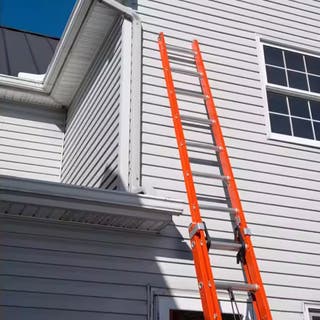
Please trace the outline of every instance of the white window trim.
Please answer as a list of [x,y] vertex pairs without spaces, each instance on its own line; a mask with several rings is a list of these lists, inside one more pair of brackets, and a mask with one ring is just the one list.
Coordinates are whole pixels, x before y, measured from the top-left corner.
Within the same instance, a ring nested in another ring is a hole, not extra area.
[[[195,290],[163,289],[152,287],[148,287],[148,303],[149,307],[148,312],[148,320],[169,320],[169,309],[179,310],[198,311],[202,311],[202,307],[199,292]],[[236,293],[236,298],[240,313],[244,315],[245,319],[252,320],[254,319],[253,313],[247,310],[248,306],[247,301],[248,297],[246,293]],[[223,291],[219,291],[220,301],[220,305],[223,313],[232,314],[232,308],[228,294]]]
[[320,315],[320,303],[315,304],[305,303],[303,305],[304,319],[307,320],[311,320],[310,311],[310,309],[315,309],[319,310],[319,317]]
[[265,59],[264,54],[263,45],[269,45],[271,46],[289,50],[294,52],[311,55],[312,56],[318,57],[320,56],[305,48],[300,49],[293,46],[292,47],[285,44],[281,44],[273,41],[267,38],[256,35],[256,39],[258,51],[258,55],[259,67],[262,85],[262,95],[265,119],[266,127],[266,135],[268,140],[272,140],[291,143],[296,144],[320,148],[320,141],[319,141],[282,134],[271,132],[271,125],[269,115],[269,109],[267,97],[267,89],[271,89],[275,92],[286,94],[293,95],[304,98],[310,98],[314,100],[320,101],[320,95],[312,92],[307,93],[302,90],[285,87],[279,85],[273,84],[268,83],[267,78],[265,64]]

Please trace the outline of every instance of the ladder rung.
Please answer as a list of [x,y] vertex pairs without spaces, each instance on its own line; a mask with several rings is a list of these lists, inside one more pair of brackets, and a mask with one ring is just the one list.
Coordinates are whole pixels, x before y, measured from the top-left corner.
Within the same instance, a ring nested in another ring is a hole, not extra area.
[[212,240],[211,243],[211,247],[212,249],[228,251],[239,251],[242,247],[243,246],[239,243],[231,242],[216,240]]
[[255,284],[240,283],[232,282],[217,281],[215,282],[217,290],[218,289],[226,290],[239,291],[245,291],[250,292],[248,291],[254,292],[258,290],[259,289],[259,285]]
[[214,124],[214,121],[206,118],[202,118],[190,116],[181,116],[181,120],[183,121],[187,121],[188,122],[200,124],[208,125],[212,126],[210,125]]
[[207,96],[202,94],[203,93],[199,93],[195,91],[182,89],[178,88],[176,88],[175,91],[176,93],[185,95],[199,98],[204,99],[204,100],[207,99]]
[[194,55],[194,53],[192,49],[190,49],[178,46],[172,45],[168,45],[167,43],[167,49],[174,51],[186,53]]
[[199,72],[186,69],[172,67],[170,71],[178,73],[188,75],[199,77],[202,75]]
[[214,211],[219,211],[233,213],[233,214],[237,213],[237,209],[233,208],[223,207],[215,205],[205,204],[201,204],[199,205],[201,209],[213,210]]
[[193,142],[189,141],[187,144],[187,146],[196,147],[204,149],[219,151],[221,151],[221,148],[220,147],[209,143],[197,142]]
[[229,180],[229,177],[228,176],[224,176],[222,175],[209,173],[196,171],[193,171],[193,175],[201,177],[211,178],[220,180],[227,181]]

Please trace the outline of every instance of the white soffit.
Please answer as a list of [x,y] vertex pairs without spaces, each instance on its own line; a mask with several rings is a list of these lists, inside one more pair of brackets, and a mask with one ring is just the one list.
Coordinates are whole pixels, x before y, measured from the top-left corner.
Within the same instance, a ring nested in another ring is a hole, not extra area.
[[42,82],[36,81],[30,76],[22,78],[0,75],[0,99],[29,103],[36,105],[44,105],[52,107],[68,106],[81,83],[96,55],[111,29],[115,21],[121,13],[120,11],[95,0],[78,0],[70,17],[64,33],[58,45],[47,72]]
[[[76,91],[79,87],[90,66],[94,60],[99,50],[112,28],[115,21],[119,16],[119,11],[97,2],[93,2],[95,3],[91,6],[74,42],[69,52],[57,78],[52,86],[51,97],[56,101],[63,105],[68,106],[70,103]],[[49,87],[50,83],[47,84]]]
[[44,182],[35,180],[18,178],[6,176],[0,176],[0,216],[4,216],[17,217],[37,220],[58,221],[62,223],[75,223],[85,225],[95,225],[120,229],[125,229],[133,231],[158,232],[172,221],[172,216],[182,214],[185,204],[179,200],[115,191],[104,190],[50,182]]

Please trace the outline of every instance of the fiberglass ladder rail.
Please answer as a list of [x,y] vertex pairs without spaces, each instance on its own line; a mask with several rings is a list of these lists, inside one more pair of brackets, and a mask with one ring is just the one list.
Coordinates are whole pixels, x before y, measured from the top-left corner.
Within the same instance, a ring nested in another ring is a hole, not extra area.
[[[232,291],[247,291],[251,293],[254,312],[257,320],[272,320],[271,313],[251,241],[250,234],[243,211],[221,129],[204,65],[201,55],[198,42],[194,40],[190,49],[165,44],[164,34],[160,33],[158,41],[171,111],[187,194],[192,221],[189,227],[189,234],[203,310],[205,320],[222,320],[221,312],[216,289]],[[215,143],[210,148],[217,154],[223,175],[210,174],[192,171],[187,147],[194,147],[208,149],[208,143],[196,142],[187,143],[185,138],[182,123],[185,122],[207,125],[211,130]],[[214,281],[209,255],[209,248],[217,250],[228,250],[237,251],[237,262],[241,262],[247,283],[220,282]],[[219,241],[211,241],[209,234],[200,212],[201,208],[219,211],[226,211],[233,215],[236,225],[234,232],[237,242]],[[224,182],[230,199],[231,208],[223,208],[213,205],[199,205],[195,188],[193,176],[197,176],[218,179]],[[176,94],[203,99],[208,115],[208,119],[180,115]],[[173,79],[172,72],[198,77],[200,82],[202,92],[175,88]],[[197,71],[191,71],[180,67],[170,68],[168,49],[170,53],[170,58],[179,61],[194,61]],[[183,58],[175,58],[175,54],[184,54]]]

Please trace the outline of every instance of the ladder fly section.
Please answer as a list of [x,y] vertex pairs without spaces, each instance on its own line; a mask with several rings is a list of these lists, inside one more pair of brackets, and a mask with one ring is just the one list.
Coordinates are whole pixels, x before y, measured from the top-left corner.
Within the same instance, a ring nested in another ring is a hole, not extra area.
[[[260,320],[273,320],[270,311],[251,240],[250,234],[242,207],[219,121],[198,43],[194,40],[190,49],[166,44],[164,34],[160,33],[158,41],[164,74],[174,127],[181,163],[192,222],[189,227],[190,240],[204,316],[205,320],[222,320],[222,315],[217,293],[217,289],[225,290],[229,292],[231,303],[235,303],[233,291],[247,291],[254,309],[255,319]],[[246,283],[232,282],[219,282],[214,280],[209,254],[209,249],[235,251],[237,263],[241,263],[242,269],[246,279]],[[234,217],[234,234],[235,242],[225,241],[211,241],[206,225],[201,216],[200,208],[213,211],[225,211]],[[194,182],[194,177],[203,177],[223,182],[231,207],[223,207],[211,204],[199,205],[198,198]],[[192,170],[188,151],[190,147],[214,152],[217,156],[221,174],[205,173]],[[204,102],[207,118],[181,115],[176,95],[187,97],[199,98]],[[214,143],[187,141],[185,137],[183,125],[186,121],[195,125],[203,125],[207,126],[212,135]],[[174,87],[173,73],[181,74],[198,78],[200,82],[201,92],[193,91]],[[195,67],[196,71],[180,67],[170,67],[169,56],[171,60],[191,61]]]

